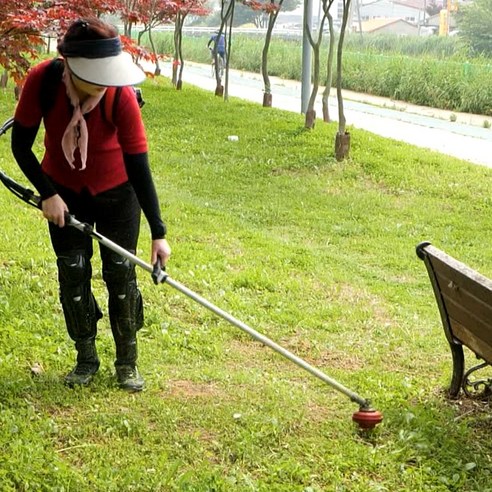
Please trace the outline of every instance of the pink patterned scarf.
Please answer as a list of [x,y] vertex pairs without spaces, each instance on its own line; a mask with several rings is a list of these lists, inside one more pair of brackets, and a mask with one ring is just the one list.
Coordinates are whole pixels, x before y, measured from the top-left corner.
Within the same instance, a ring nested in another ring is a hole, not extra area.
[[97,95],[88,97],[81,105],[79,97],[71,78],[69,70],[66,67],[63,74],[63,81],[66,87],[66,92],[74,109],[72,117],[64,133],[61,144],[65,156],[71,168],[75,169],[74,163],[75,159],[74,154],[77,147],[80,152],[81,166],[79,170],[84,170],[86,167],[87,156],[88,134],[87,125],[83,115],[89,112],[96,107],[105,93],[105,89]]

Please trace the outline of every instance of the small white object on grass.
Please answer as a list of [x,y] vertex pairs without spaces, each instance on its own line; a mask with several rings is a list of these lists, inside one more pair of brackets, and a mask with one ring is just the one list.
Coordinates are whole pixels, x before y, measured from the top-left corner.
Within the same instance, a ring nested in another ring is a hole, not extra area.
[[44,371],[42,365],[36,362],[30,367],[31,373],[33,376],[37,376],[41,375]]

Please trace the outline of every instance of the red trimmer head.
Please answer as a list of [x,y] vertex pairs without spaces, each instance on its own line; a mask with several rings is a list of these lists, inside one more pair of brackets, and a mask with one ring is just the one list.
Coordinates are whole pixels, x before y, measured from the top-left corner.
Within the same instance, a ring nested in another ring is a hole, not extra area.
[[383,419],[383,415],[379,411],[369,408],[360,407],[359,411],[355,412],[352,417],[352,420],[359,425],[360,428],[366,430],[373,429],[377,424],[381,423]]

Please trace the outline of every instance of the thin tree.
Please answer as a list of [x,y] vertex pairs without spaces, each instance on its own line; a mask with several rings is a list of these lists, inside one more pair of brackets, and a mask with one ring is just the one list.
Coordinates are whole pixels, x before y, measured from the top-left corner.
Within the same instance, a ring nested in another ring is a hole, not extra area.
[[263,10],[268,16],[267,31],[266,29],[265,39],[262,52],[261,70],[264,84],[263,107],[272,107],[272,98],[271,85],[268,70],[268,57],[273,30],[279,13],[285,0],[279,0],[277,4],[275,4],[275,0],[270,0],[270,3],[264,5]]
[[[220,19],[220,25],[213,44],[212,53],[214,64],[216,84],[215,96],[223,96],[226,101],[228,98],[229,62],[231,47],[232,25],[235,0],[221,0]],[[225,49],[225,57],[226,61],[225,72],[225,90],[222,84],[222,75],[219,68],[218,57],[218,43],[221,36],[226,34],[229,25],[229,36],[227,36],[227,41]]]
[[345,159],[348,155],[350,150],[350,135],[346,130],[346,121],[344,111],[342,91],[342,71],[343,49],[343,45],[351,3],[351,0],[342,0],[343,4],[343,12],[341,28],[337,48],[337,77],[336,81],[338,113],[338,130],[335,141],[335,153],[336,159],[340,161]]
[[173,3],[174,33],[173,39],[174,43],[174,54],[172,67],[172,82],[178,91],[182,88],[182,76],[184,68],[184,60],[182,48],[183,29],[186,17],[190,14],[197,16],[203,16],[208,14],[209,10],[205,6],[206,0],[180,0]]
[[312,26],[308,25],[308,16],[304,15],[304,29],[313,52],[313,79],[311,92],[306,110],[305,119],[305,128],[310,129],[315,128],[316,112],[314,108],[315,103],[319,87],[320,75],[320,48],[322,41],[324,24],[327,17],[327,12],[323,7],[323,13],[319,22],[316,37],[312,31]]
[[261,28],[266,27],[265,39],[262,50],[261,70],[264,86],[263,107],[272,107],[272,96],[271,85],[268,70],[268,57],[272,38],[273,30],[277,20],[278,15],[281,10],[294,10],[299,4],[301,0],[243,0],[241,3],[251,9],[255,26]]
[[232,53],[232,32],[234,15],[235,7],[235,1],[231,1],[232,6],[229,20],[227,21],[225,26],[228,31],[228,35],[226,35],[226,54],[225,75],[224,96],[224,100],[227,101],[229,97],[229,90],[228,92],[230,74],[229,70],[231,53]]
[[326,78],[325,87],[322,96],[322,104],[323,122],[330,122],[331,120],[329,112],[329,98],[331,90],[333,74],[333,66],[335,42],[335,36],[333,18],[330,12],[330,9],[333,3],[333,0],[322,0],[322,6],[323,10],[326,14],[329,30],[329,43],[326,70]]
[[151,48],[151,52],[150,61],[155,65],[154,72],[155,75],[160,75],[159,57],[155,45],[153,38],[153,32],[154,28],[164,24],[170,23],[173,13],[175,3],[170,0],[142,0],[136,5],[136,9],[133,13],[133,18],[138,20],[142,27],[137,36],[137,44],[141,47],[143,35],[147,34]]
[[131,39],[133,26],[140,21],[139,4],[141,0],[117,0],[120,5],[119,11],[123,22],[123,33],[127,38]]

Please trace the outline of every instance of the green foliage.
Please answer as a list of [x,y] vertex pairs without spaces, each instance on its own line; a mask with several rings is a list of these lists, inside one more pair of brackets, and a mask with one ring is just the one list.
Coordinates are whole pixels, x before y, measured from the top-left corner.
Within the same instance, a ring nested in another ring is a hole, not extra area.
[[[177,92],[168,81],[157,78],[144,84],[146,104],[142,109],[150,142],[151,164],[174,252],[167,273],[372,401],[386,419],[372,435],[358,433],[350,419],[357,406],[167,285],[155,286],[146,273],[138,272],[146,310],[146,326],[139,332],[140,368],[149,386],[142,394],[129,395],[118,390],[113,375],[114,350],[107,318],[106,300],[99,261],[94,262],[94,290],[105,314],[99,325],[98,346],[103,365],[92,386],[74,391],[62,385],[62,379],[75,360],[71,341],[67,338],[58,299],[55,262],[43,218],[5,190],[0,191],[0,475],[1,491],[299,491],[457,491],[491,491],[490,405],[446,400],[443,390],[450,378],[451,358],[424,266],[414,253],[415,245],[425,238],[491,277],[492,267],[492,220],[490,192],[491,170],[351,128],[352,142],[351,160],[339,163],[332,157],[337,124],[319,124],[314,131],[303,130],[303,116],[262,107],[231,98],[228,102],[190,86]],[[0,168],[23,182],[11,157],[7,136],[0,138]],[[15,103],[10,92],[0,92],[0,119],[11,115]],[[144,224],[137,254],[147,261],[151,237]],[[45,370],[36,376],[29,370],[37,363]],[[239,135],[239,142],[229,142],[228,135]]]
[[492,52],[492,39],[491,35],[492,29],[492,0],[476,0],[468,5],[460,6],[457,15],[457,23],[459,30],[460,36],[468,45],[472,52],[489,56]]
[[362,54],[346,52],[344,63],[344,87],[359,92],[374,94],[420,105],[456,111],[467,112],[487,115],[492,113],[492,88],[488,82],[492,71],[492,66],[483,64],[475,65],[454,61],[446,61],[429,58],[420,59],[411,57]]
[[362,37],[358,34],[353,34],[346,37],[344,43],[344,49],[350,51],[389,55],[390,54],[404,56],[419,57],[423,56],[441,59],[448,59],[451,57],[461,57],[466,53],[459,37],[433,36],[400,36],[393,34],[377,34],[366,35]]

